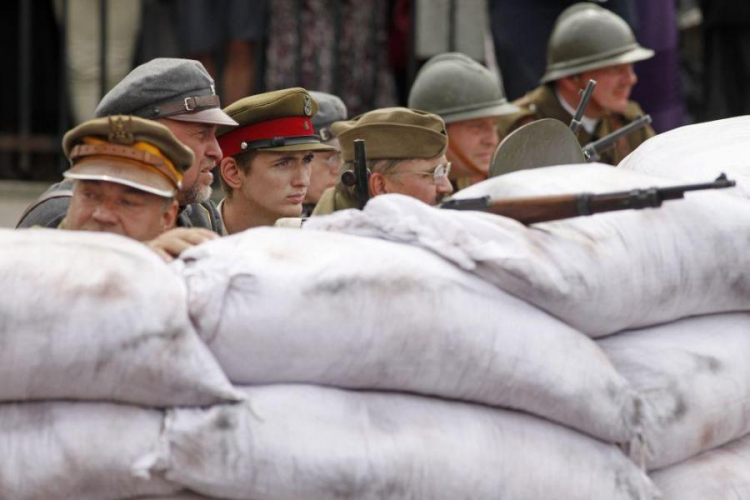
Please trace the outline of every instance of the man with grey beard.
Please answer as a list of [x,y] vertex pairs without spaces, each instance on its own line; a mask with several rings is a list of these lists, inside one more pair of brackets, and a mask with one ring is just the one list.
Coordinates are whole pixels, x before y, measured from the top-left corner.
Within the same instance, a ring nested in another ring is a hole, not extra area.
[[[181,188],[176,197],[180,207],[177,226],[189,228],[194,227],[205,228],[221,234],[224,226],[214,204],[209,200],[213,178],[211,171],[217,166],[223,156],[215,136],[217,126],[237,126],[236,122],[221,110],[219,98],[215,93],[214,82],[200,62],[191,59],[157,58],[136,68],[104,96],[96,110],[96,117],[119,115],[132,115],[156,121],[166,126],[179,140],[193,151],[196,159],[184,175]],[[73,188],[68,180],[52,186],[25,211],[16,227],[58,227],[67,212]]]

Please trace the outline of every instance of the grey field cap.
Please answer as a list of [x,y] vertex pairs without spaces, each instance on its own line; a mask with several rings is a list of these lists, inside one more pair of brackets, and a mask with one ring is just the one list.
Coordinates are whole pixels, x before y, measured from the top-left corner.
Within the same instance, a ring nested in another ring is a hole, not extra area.
[[156,58],[135,68],[103,97],[95,112],[96,118],[114,115],[131,115],[154,120],[164,118],[182,121],[222,125],[238,125],[221,109],[219,97],[215,92],[214,81],[200,62],[195,60],[174,58]]
[[632,31],[626,22],[614,13],[595,4],[587,3],[578,3],[569,7],[559,15],[548,42],[547,57],[547,67],[540,83],[546,83],[584,72],[616,65],[633,63],[653,57],[654,52],[639,45]]
[[423,110],[439,115],[447,124],[471,119],[493,117],[516,113],[520,111],[518,107],[508,102],[504,93],[501,81],[489,69],[462,53],[450,52],[434,56],[421,68],[411,88],[408,100],[409,108]]
[[332,94],[316,91],[309,91],[310,96],[318,103],[318,113],[313,116],[312,121],[313,128],[316,134],[320,136],[322,141],[328,141],[334,138],[333,134],[330,127],[334,122],[348,119],[348,113],[345,103],[337,96]]

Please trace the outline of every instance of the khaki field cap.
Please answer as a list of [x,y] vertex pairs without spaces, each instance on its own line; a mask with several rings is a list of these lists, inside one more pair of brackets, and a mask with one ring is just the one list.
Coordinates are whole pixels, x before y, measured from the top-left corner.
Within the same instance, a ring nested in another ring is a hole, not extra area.
[[653,57],[654,52],[639,45],[632,31],[626,22],[615,14],[597,5],[589,3],[579,3],[567,8],[557,19],[548,43],[546,72],[542,79],[542,84],[587,71],[620,64],[633,63]]
[[520,112],[519,108],[512,104],[508,103],[502,87],[502,82],[488,69],[464,54],[454,52],[441,54],[433,57],[420,69],[410,91],[408,102],[409,108],[427,111],[439,115],[447,124],[472,119],[500,116]]
[[215,92],[214,81],[200,62],[194,60],[173,58],[157,58],[135,68],[103,97],[95,112],[96,117],[103,117],[113,115],[132,115],[153,120],[164,118],[182,121],[222,125],[237,125],[221,110],[219,97]]
[[318,104],[304,88],[291,88],[256,95],[244,98],[228,106],[224,111],[240,124],[238,128],[220,127],[217,133],[224,156],[234,156],[246,150],[256,150],[272,152],[291,151],[335,151],[336,148],[322,144],[319,137],[315,135],[312,120],[318,110]]
[[66,133],[63,139],[64,152],[71,162],[71,168],[63,174],[67,179],[106,181],[128,186],[163,197],[173,197],[181,187],[183,174],[193,163],[194,155],[191,149],[179,142],[168,128],[158,123],[132,116],[115,116],[87,121]]
[[349,121],[336,122],[332,128],[340,143],[344,161],[354,161],[354,139],[364,139],[368,160],[394,159],[433,158],[445,153],[448,142],[444,121],[437,115],[422,111],[399,107],[372,110]]

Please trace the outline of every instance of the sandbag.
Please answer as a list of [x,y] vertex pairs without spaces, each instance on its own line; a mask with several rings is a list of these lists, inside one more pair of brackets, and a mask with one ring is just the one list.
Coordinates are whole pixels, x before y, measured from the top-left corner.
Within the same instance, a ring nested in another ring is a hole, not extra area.
[[610,442],[628,442],[636,436],[641,424],[637,396],[592,341],[556,319],[422,249],[371,239],[328,233],[272,228],[256,229],[193,248],[182,255],[192,320],[232,382],[237,384],[308,383],[341,387],[415,392],[524,410],[565,424]]
[[[750,254],[747,250],[747,236],[750,232],[750,201],[718,192],[690,192],[684,200],[667,202],[659,209],[617,212],[526,226],[505,218],[482,213],[435,209],[405,196],[387,195],[372,198],[362,212],[350,210],[312,219],[305,224],[305,230],[325,230],[381,238],[425,247],[503,289],[547,311],[594,338],[624,330],[672,321],[691,315],[747,310],[750,303]],[[494,199],[586,192],[610,192],[675,184],[668,180],[596,164],[552,167],[521,171],[489,179],[459,192],[455,198],[489,196]]]
[[0,401],[63,399],[108,400],[158,406],[183,405],[201,405],[236,399],[236,394],[209,351],[196,334],[187,314],[185,286],[180,277],[146,246],[130,239],[110,234],[37,229],[14,231],[0,229],[0,281],[5,289],[0,296]]
[[39,500],[62,499],[91,500],[113,500],[128,499],[143,495],[168,495],[183,489],[157,477],[146,479],[136,477],[132,470],[134,463],[157,447],[164,419],[163,412],[131,406],[101,403],[77,403],[56,402],[48,403],[0,404],[0,498],[11,500]]
[[655,490],[645,475],[615,447],[529,415],[477,405],[399,394],[351,392],[323,387],[278,385],[245,389],[247,400],[242,404],[216,406],[209,409],[178,409],[168,415],[162,451],[138,463],[143,472],[153,471],[206,495],[232,499],[279,500],[351,498],[360,500],[381,499],[411,499],[454,500],[458,498],[520,500],[542,498],[630,500],[655,498]]
[[663,468],[750,433],[750,313],[717,315],[692,318],[669,324],[626,333],[602,340],[598,343],[617,368],[643,396],[646,408],[652,414],[654,427],[645,429],[644,438],[651,450],[651,456],[647,458],[648,469]]
[[212,500],[212,497],[208,497],[191,493],[179,493],[174,495],[154,497],[141,497],[132,500]]
[[654,175],[689,183],[709,181],[724,172],[737,182],[737,187],[726,192],[750,198],[750,122],[750,116],[742,116],[680,127],[658,135],[642,144],[619,164],[618,168]]
[[663,500],[743,500],[750,499],[750,435],[711,451],[705,452],[689,460],[665,469],[651,473],[652,480],[663,491]]

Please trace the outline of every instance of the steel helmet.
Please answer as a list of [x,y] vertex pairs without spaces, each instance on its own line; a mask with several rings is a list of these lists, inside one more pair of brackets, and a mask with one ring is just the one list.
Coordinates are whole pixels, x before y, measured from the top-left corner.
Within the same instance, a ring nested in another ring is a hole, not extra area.
[[579,3],[567,8],[557,19],[548,43],[546,72],[541,81],[545,83],[587,71],[620,64],[632,63],[653,57],[654,52],[639,45],[631,29],[623,19],[610,11],[591,3]]
[[489,69],[462,53],[451,52],[434,56],[420,69],[410,91],[408,102],[410,108],[426,111],[439,115],[447,124],[465,120],[505,115],[520,112],[519,108],[512,104],[508,103],[502,87],[502,83]]

